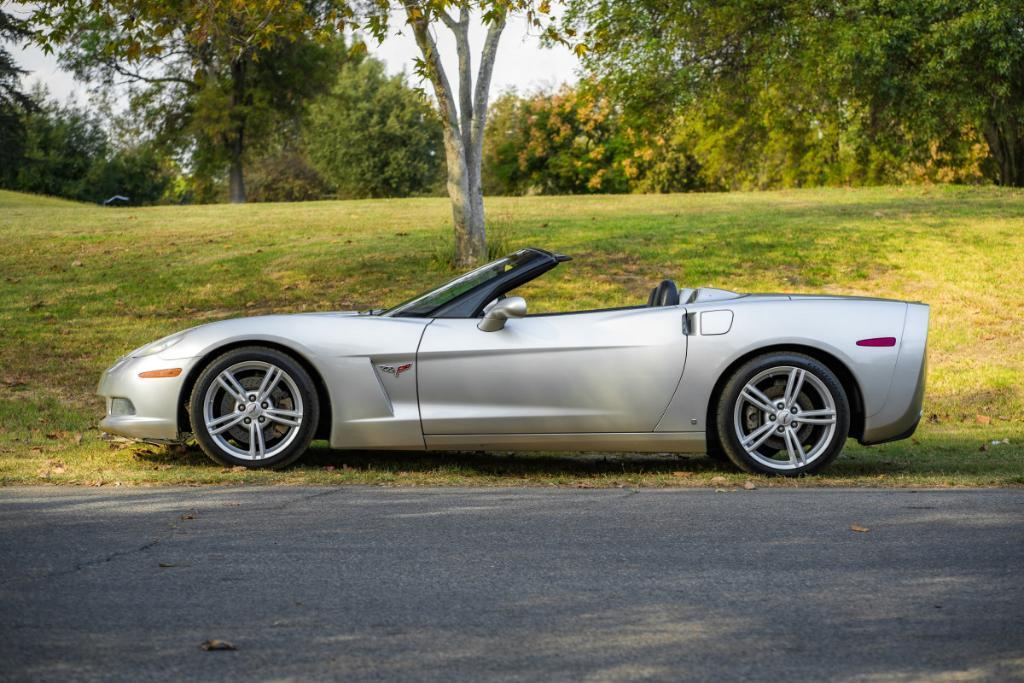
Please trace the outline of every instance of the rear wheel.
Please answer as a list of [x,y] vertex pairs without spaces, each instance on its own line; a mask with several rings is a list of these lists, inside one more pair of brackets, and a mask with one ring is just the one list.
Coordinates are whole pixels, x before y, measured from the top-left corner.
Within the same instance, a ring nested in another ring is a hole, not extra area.
[[194,387],[190,402],[190,417],[197,442],[210,458],[222,464],[252,468],[283,467],[298,459],[309,446],[317,425],[319,408],[315,388],[307,372],[291,357],[275,349],[254,346],[235,349],[216,358],[203,370]]
[[815,472],[833,460],[843,448],[849,430],[850,418],[849,402],[841,382],[828,367],[810,356],[794,353],[770,353],[755,358],[740,367],[728,381],[717,405],[716,428],[723,448],[730,460],[745,471],[793,476]]

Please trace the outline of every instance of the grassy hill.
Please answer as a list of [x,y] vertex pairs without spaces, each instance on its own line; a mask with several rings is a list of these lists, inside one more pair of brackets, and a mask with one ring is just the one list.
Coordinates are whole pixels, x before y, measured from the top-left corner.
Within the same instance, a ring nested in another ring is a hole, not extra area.
[[[635,484],[651,485],[743,481],[704,458],[576,458],[493,455],[350,454],[319,449],[306,465],[281,473],[225,473],[195,452],[126,445],[101,439],[94,426],[103,409],[92,393],[101,371],[126,351],[165,334],[207,320],[260,313],[369,308],[395,302],[450,276],[450,209],[445,199],[374,200],[284,204],[110,209],[0,191],[0,482],[140,483],[145,482],[273,481],[515,484],[533,482],[588,485]],[[530,244],[570,253],[577,259],[528,288],[532,312],[621,305],[644,301],[651,286],[666,276],[688,286],[711,285],[743,291],[832,292],[921,300],[933,305],[926,420],[913,441],[868,449],[852,446],[815,484],[1024,484],[1024,288],[1020,269],[1024,251],[1024,191],[993,188],[923,187],[680,195],[495,198],[487,201],[492,242],[505,251]]]

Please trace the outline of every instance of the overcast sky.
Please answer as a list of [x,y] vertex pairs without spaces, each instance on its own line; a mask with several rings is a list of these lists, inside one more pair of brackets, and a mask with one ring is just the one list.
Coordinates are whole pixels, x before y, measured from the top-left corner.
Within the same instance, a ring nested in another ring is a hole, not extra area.
[[[528,33],[524,19],[513,17],[503,33],[491,88],[492,97],[505,90],[513,87],[524,93],[540,88],[556,87],[565,82],[574,82],[578,60],[567,47],[542,48],[537,37]],[[40,81],[49,88],[53,96],[63,100],[70,96],[84,102],[86,98],[83,86],[75,82],[69,74],[60,70],[55,57],[45,55],[36,47],[19,48],[15,46],[12,51],[20,65],[31,73],[23,78],[26,87]],[[393,35],[378,46],[373,39],[367,40],[370,52],[384,61],[391,73],[412,72],[413,59],[419,52],[410,33],[407,29],[403,35]],[[453,86],[457,88],[457,79],[454,74],[455,62],[454,42],[449,31],[442,27],[437,30],[438,43]],[[470,37],[474,55],[478,55],[486,32],[477,21],[472,28]],[[396,21],[395,26],[401,29],[401,23]]]

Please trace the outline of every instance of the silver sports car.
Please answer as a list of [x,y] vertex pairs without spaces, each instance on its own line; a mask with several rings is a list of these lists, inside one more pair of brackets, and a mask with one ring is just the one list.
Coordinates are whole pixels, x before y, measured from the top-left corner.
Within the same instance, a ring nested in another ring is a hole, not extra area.
[[281,467],[299,459],[314,438],[325,438],[337,449],[437,450],[533,450],[694,452],[726,457],[750,472],[795,475],[816,471],[837,456],[849,436],[867,445],[910,437],[920,420],[924,388],[929,307],[919,303],[823,295],[741,294],[714,288],[680,289],[668,279],[655,286],[645,305],[533,315],[515,289],[571,259],[532,247],[497,260],[388,310],[247,317],[206,324],[155,341],[124,356],[103,374],[97,393],[106,398],[107,412],[100,425],[105,431],[149,441],[175,443],[191,435],[215,462],[250,467]]

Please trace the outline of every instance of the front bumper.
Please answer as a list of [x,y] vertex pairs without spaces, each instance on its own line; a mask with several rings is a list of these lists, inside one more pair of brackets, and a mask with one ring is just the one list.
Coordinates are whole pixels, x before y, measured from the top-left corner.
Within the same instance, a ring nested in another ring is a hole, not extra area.
[[[161,442],[177,442],[181,437],[178,427],[179,404],[182,399],[182,388],[197,359],[186,359],[166,360],[157,355],[134,358],[126,357],[121,359],[102,374],[96,393],[105,398],[106,414],[99,424],[101,430],[118,435],[141,440]],[[181,373],[175,377],[141,378],[138,373],[181,367]],[[114,399],[125,399],[131,403],[131,410],[126,409],[124,402]]]

